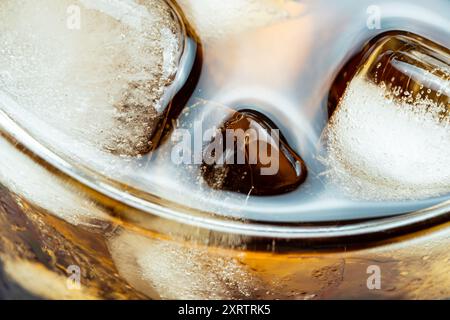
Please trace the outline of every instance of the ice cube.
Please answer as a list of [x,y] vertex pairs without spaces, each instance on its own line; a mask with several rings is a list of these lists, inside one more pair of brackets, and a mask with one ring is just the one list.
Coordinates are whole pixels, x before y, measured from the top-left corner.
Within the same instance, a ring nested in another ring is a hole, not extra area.
[[183,45],[182,28],[172,8],[163,0],[122,1],[114,0],[39,0],[35,1],[5,0],[0,2],[0,91],[13,98],[20,108],[10,107],[8,111],[25,120],[27,126],[33,126],[35,117],[42,119],[49,125],[81,141],[120,155],[135,155],[147,152],[152,148],[151,138],[165,112],[168,102],[164,98],[165,89],[172,83]]
[[[272,195],[285,193],[294,190],[305,181],[307,174],[306,166],[302,158],[293,151],[282,136],[278,129],[269,118],[258,112],[249,109],[235,112],[222,125],[212,144],[218,140],[223,150],[222,161],[204,162],[202,166],[203,179],[212,187],[216,189],[234,191],[254,195]],[[205,149],[209,148],[207,143]]]
[[264,283],[254,275],[251,269],[236,258],[231,255],[225,255],[200,246],[187,243],[183,244],[171,241],[145,237],[121,229],[107,241],[113,259],[121,275],[134,287],[151,298],[161,299],[242,299],[260,295],[264,288]]
[[261,27],[288,17],[291,14],[287,7],[287,3],[291,4],[295,1],[287,0],[226,0],[228,1],[218,0],[199,1],[193,0],[179,0],[178,2],[185,13],[188,19],[193,25],[201,38],[208,41],[220,39],[252,28]]
[[449,99],[450,77],[450,56],[447,50],[426,40],[409,35],[386,36],[379,40],[370,50],[370,54],[348,86],[325,131],[328,172],[330,178],[358,197],[374,199],[418,199],[442,195],[450,192],[450,108]]

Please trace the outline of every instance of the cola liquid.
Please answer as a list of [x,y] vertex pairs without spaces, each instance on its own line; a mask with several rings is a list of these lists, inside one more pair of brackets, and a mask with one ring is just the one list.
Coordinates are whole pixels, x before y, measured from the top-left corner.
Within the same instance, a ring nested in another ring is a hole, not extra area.
[[[10,0],[0,3],[0,105],[2,164],[0,168],[0,279],[0,297],[143,299],[198,299],[449,298],[448,155],[449,132],[448,119],[449,52],[445,27],[423,17],[410,32],[398,31],[410,19],[399,14],[406,2],[382,8],[390,28],[372,31],[366,24],[368,3],[345,2],[331,15],[323,18],[325,1],[310,3],[269,1],[262,3],[212,1],[200,4],[187,0],[175,3],[159,0],[112,2],[105,6],[99,1],[62,2],[47,0],[21,6],[21,1]],[[435,1],[437,15],[449,5],[444,1]],[[383,274],[381,283],[368,281],[379,269]],[[351,5],[354,16],[345,14]],[[81,19],[77,29],[77,9]]]

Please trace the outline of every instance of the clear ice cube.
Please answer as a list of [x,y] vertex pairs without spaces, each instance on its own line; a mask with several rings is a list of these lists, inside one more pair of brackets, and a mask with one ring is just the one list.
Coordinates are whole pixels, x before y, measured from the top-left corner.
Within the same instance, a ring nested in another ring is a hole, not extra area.
[[389,35],[380,39],[369,50],[356,75],[350,82],[326,129],[326,145],[328,170],[328,176],[347,190],[359,197],[373,199],[416,199],[439,196],[450,192],[450,106],[449,101],[450,79],[450,55],[448,50],[426,40],[412,35]]

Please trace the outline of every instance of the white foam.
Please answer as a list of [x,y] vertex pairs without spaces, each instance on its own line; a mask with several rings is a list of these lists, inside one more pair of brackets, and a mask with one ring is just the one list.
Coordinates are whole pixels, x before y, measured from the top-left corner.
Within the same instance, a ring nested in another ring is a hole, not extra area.
[[418,199],[442,195],[450,192],[450,118],[438,119],[443,107],[429,101],[417,101],[411,104],[402,100],[388,99],[384,87],[370,83],[360,76],[351,81],[348,88],[332,118],[326,131],[328,143],[327,148],[328,153],[329,177],[349,192],[360,198],[385,200],[392,199]]

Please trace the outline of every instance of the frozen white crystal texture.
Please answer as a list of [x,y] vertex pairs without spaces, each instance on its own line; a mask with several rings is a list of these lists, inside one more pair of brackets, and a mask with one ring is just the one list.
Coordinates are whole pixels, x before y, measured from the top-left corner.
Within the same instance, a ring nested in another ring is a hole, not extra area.
[[5,0],[0,2],[0,92],[11,98],[17,106],[2,106],[31,131],[35,133],[44,128],[33,128],[38,122],[32,118],[42,119],[46,124],[83,143],[121,155],[135,155],[147,152],[151,149],[150,139],[165,110],[167,103],[163,98],[165,90],[173,81],[182,48],[183,35],[179,20],[167,3],[162,0],[121,1],[115,0],[38,0],[34,1],[18,0]]
[[327,129],[329,176],[348,191],[361,198],[376,199],[417,199],[441,195],[450,192],[450,118],[442,116],[446,106],[429,100],[415,101],[414,103],[390,98],[385,88],[381,85],[377,85],[367,80],[362,76],[357,76],[352,80],[331,120]]

